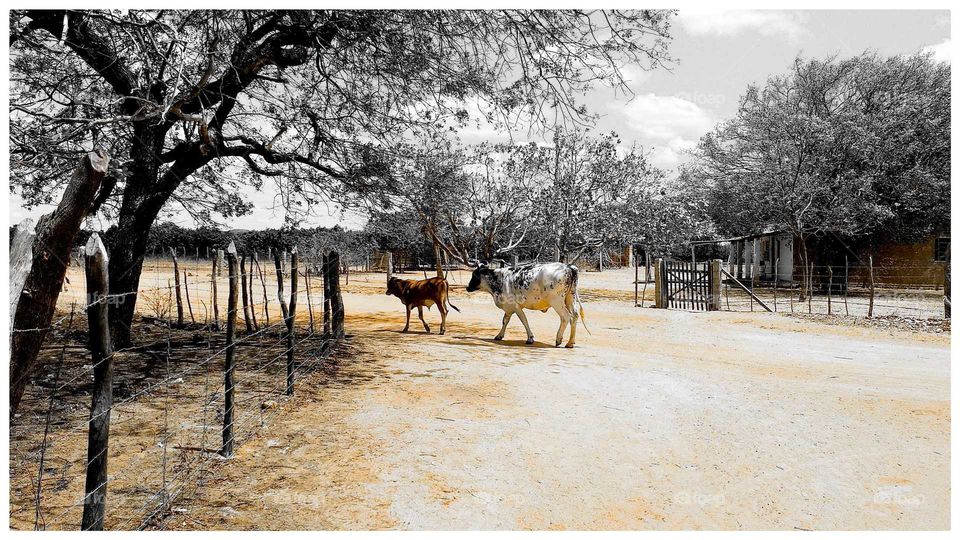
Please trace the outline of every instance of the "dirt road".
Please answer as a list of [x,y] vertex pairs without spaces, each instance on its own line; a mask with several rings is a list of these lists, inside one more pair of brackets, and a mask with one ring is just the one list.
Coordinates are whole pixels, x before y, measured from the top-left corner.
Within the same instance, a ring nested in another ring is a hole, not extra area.
[[453,300],[464,312],[452,314],[448,335],[400,334],[404,315],[396,299],[378,294],[378,284],[354,280],[345,299],[355,355],[335,379],[308,391],[259,438],[247,443],[195,500],[185,501],[166,525],[171,528],[371,529],[941,529],[949,527],[949,336],[830,326],[770,314],[702,313],[633,308],[631,303],[584,298],[591,335],[581,329],[576,350],[550,347],[558,319],[553,313],[529,315],[538,344],[524,346],[522,326],[514,319],[504,342],[492,342],[501,317],[487,296],[467,296],[460,285],[453,290]]

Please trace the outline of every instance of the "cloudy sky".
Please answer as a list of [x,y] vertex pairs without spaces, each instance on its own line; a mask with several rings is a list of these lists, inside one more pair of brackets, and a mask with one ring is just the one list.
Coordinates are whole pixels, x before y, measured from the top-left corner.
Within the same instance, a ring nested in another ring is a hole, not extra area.
[[[785,72],[797,55],[814,58],[836,55],[846,58],[870,49],[884,55],[911,54],[925,49],[933,51],[939,58],[949,61],[950,35],[949,11],[682,11],[673,22],[670,55],[676,60],[670,69],[647,72],[628,66],[626,70],[634,96],[616,95],[611,89],[596,89],[583,99],[591,112],[602,115],[595,129],[618,132],[626,144],[635,142],[650,150],[655,165],[672,171],[683,158],[682,151],[691,146],[716,123],[735,114],[738,99],[748,84],[765,80],[769,75]],[[233,228],[258,229],[277,226],[283,219],[282,209],[275,209],[274,196],[266,182],[264,191],[246,194],[256,207],[254,214],[224,225]],[[309,224],[331,226],[337,223],[353,228],[362,225],[362,218],[324,210]],[[504,135],[483,124],[460,132],[464,143],[474,143],[492,139],[505,140]],[[29,215],[36,216],[39,210],[28,212],[21,207],[19,197],[11,193],[11,219],[14,223]],[[173,214],[170,219],[188,226],[193,224],[186,217]],[[520,140],[540,137],[524,134],[516,135]]]

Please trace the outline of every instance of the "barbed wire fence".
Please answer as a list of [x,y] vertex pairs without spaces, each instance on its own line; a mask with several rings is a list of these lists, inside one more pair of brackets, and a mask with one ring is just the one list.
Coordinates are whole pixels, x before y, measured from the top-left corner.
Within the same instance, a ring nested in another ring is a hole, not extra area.
[[[775,312],[865,317],[949,318],[949,308],[944,309],[950,282],[943,265],[874,265],[871,261],[859,264],[809,265],[806,269],[794,267],[792,279],[787,280],[775,275],[754,278],[744,277],[739,280]],[[752,298],[729,280],[724,280],[722,308],[734,311],[760,311],[764,310]],[[728,271],[733,275],[735,268],[731,266]]]
[[272,265],[254,253],[237,253],[233,247],[208,259],[154,258],[144,265],[138,296],[139,321],[133,328],[133,346],[110,350],[105,308],[130,296],[106,294],[105,253],[97,237],[92,238],[80,263],[86,263],[86,272],[72,269],[59,303],[72,306],[55,318],[41,355],[42,367],[31,383],[16,417],[11,419],[10,454],[10,527],[21,529],[139,529],[161,527],[165,518],[180,511],[175,504],[202,488],[216,473],[216,465],[262,431],[289,403],[299,382],[332,365],[331,353],[344,335],[339,256],[335,251],[328,254],[269,253]]

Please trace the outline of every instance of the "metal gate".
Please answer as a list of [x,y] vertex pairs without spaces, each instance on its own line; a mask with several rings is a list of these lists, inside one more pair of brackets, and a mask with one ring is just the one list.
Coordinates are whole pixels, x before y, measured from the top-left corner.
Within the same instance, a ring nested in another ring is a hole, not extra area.
[[713,287],[713,278],[711,274],[709,262],[698,263],[682,261],[663,260],[665,304],[669,307],[683,309],[709,311],[711,304],[710,300]]

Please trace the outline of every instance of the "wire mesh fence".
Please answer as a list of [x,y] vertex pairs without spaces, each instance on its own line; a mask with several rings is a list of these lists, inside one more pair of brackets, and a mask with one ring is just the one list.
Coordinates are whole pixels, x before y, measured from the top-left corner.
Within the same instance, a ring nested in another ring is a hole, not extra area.
[[[100,362],[108,362],[112,370],[112,403],[108,410],[110,445],[91,455],[93,432],[99,415],[90,411],[95,392],[94,372],[98,366],[89,348],[86,291],[81,259],[72,262],[61,300],[41,355],[41,369],[34,375],[10,428],[10,517],[12,529],[79,529],[91,494],[106,492],[102,527],[109,529],[138,529],[155,527],[176,510],[176,501],[201,489],[224,456],[227,445],[237,448],[260,432],[286,406],[291,386],[332,364],[328,357],[342,334],[342,303],[339,299],[339,272],[331,271],[333,255],[322,260],[279,254],[271,267],[252,253],[238,256],[243,264],[229,265],[215,254],[212,259],[160,257],[146,260],[141,277],[131,346],[115,349]],[[87,467],[103,456],[107,458],[107,475],[100,485],[91,485]],[[226,320],[234,315],[237,327],[231,344],[226,333]],[[112,295],[95,301],[122,302],[132,295]],[[238,299],[231,313],[228,303],[232,281]],[[227,353],[232,353],[233,366],[227,378]]]

